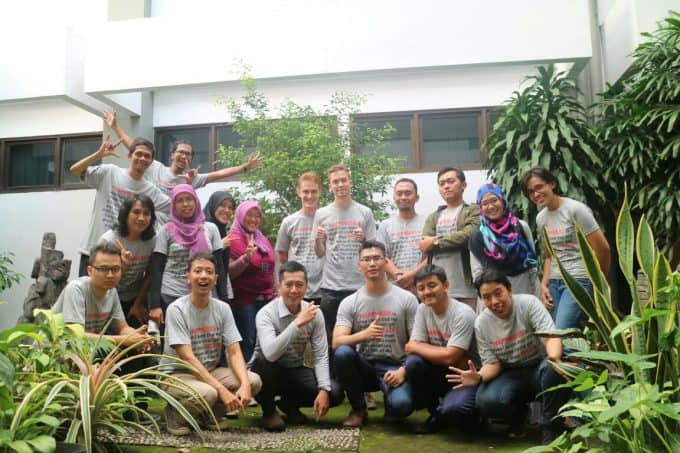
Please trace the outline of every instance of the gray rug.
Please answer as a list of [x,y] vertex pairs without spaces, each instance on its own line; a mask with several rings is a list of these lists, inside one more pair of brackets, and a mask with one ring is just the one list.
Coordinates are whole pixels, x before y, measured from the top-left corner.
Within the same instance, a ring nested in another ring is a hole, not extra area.
[[204,431],[204,440],[194,433],[189,436],[183,437],[175,436],[165,433],[151,435],[141,432],[130,432],[123,435],[113,435],[109,433],[98,433],[98,440],[108,443],[136,445],[151,445],[181,448],[196,448],[201,447],[225,450],[266,450],[289,451],[330,450],[358,450],[360,433],[359,429],[315,429],[291,427],[281,433],[272,433],[259,428],[233,428],[220,432]]

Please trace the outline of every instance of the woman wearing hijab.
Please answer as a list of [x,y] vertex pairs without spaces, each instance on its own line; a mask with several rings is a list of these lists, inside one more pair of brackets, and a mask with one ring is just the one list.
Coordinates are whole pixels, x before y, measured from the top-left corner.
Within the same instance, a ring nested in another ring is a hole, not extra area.
[[495,184],[485,184],[478,190],[477,199],[481,211],[479,228],[472,235],[469,242],[469,248],[471,252],[471,265],[473,274],[476,278],[484,269],[489,268],[500,270],[506,274],[511,282],[513,293],[538,295],[538,283],[536,270],[537,262],[533,239],[530,228],[527,223],[519,219],[510,209],[501,188]]
[[229,273],[231,277],[234,294],[232,309],[236,324],[243,339],[242,348],[245,359],[249,361],[254,350],[256,338],[255,318],[257,311],[275,296],[274,279],[275,256],[271,243],[259,229],[262,223],[263,213],[257,202],[249,200],[240,204],[236,210],[234,223],[231,228],[232,237],[231,244],[231,260],[229,264]]
[[226,272],[224,267],[223,248],[222,242],[218,229],[214,224],[205,222],[205,217],[201,209],[200,202],[192,186],[185,184],[178,184],[171,190],[171,213],[169,221],[158,231],[155,248],[151,258],[151,278],[149,318],[161,325],[164,321],[164,314],[168,305],[178,298],[187,294],[189,290],[186,277],[189,258],[199,252],[212,253],[215,257],[218,280],[217,287],[218,298],[228,301]]
[[223,255],[224,267],[227,274],[228,296],[230,301],[233,299],[233,291],[228,273],[230,256],[230,249],[232,236],[228,228],[233,218],[236,205],[235,199],[228,191],[220,190],[212,193],[204,209],[205,221],[214,224],[218,229],[222,242],[224,250]]

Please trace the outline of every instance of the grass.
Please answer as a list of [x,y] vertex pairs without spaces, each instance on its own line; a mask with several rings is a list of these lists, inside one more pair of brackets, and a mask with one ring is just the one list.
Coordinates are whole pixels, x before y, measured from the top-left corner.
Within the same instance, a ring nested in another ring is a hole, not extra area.
[[[425,421],[428,414],[423,410],[416,412],[402,422],[392,424],[383,422],[383,411],[382,396],[379,392],[373,394],[379,409],[369,412],[369,424],[361,430],[359,449],[360,453],[397,452],[405,451],[438,452],[463,451],[472,453],[492,451],[498,453],[520,452],[540,442],[540,432],[529,429],[526,438],[518,440],[508,439],[501,426],[492,426],[483,434],[474,437],[461,432],[454,427],[450,427],[435,435],[417,435],[412,432],[416,425]],[[351,409],[346,399],[340,406],[330,409],[328,414],[318,424],[310,426],[337,428]],[[236,420],[231,421],[234,427],[259,427],[261,412],[258,406],[249,409]],[[165,453],[176,452],[177,448],[119,445],[120,450],[126,453]],[[156,401],[151,407],[152,411],[162,413],[164,402]],[[192,452],[210,452],[215,450],[204,448],[191,448]],[[311,408],[302,408],[303,412],[311,417]],[[336,452],[342,452],[342,450],[332,450]]]

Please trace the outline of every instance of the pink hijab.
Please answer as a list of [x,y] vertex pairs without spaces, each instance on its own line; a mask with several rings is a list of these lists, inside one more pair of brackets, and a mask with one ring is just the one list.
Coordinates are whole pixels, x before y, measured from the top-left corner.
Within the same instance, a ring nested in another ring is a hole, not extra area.
[[[258,203],[252,200],[248,200],[239,204],[235,212],[235,217],[236,221],[232,224],[231,231],[239,232],[247,238],[251,233],[244,227],[246,216],[249,210],[255,208],[263,217],[263,213]],[[259,251],[263,254],[267,254],[271,251],[268,239],[264,235],[258,228],[253,234],[254,238],[254,242]]]
[[[204,225],[205,217],[200,205],[200,201],[197,196],[192,186],[185,184],[178,184],[171,190],[171,214],[169,222],[165,226],[166,229],[173,241],[189,249],[189,258],[199,252],[205,252],[209,253],[210,249],[204,231]],[[190,194],[194,199],[196,204],[193,216],[189,219],[184,219],[179,216],[176,210],[175,204],[178,196],[185,193]]]

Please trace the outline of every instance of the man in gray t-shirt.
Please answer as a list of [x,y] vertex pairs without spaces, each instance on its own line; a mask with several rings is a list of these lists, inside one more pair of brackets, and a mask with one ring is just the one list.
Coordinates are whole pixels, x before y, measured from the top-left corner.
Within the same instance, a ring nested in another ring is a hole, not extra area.
[[[263,427],[270,431],[282,431],[286,425],[276,411],[274,398],[280,396],[278,406],[284,413],[288,423],[306,423],[307,417],[299,411],[300,407],[313,407],[317,421],[328,412],[329,407],[338,405],[343,400],[343,391],[339,384],[330,378],[328,359],[328,347],[323,316],[317,305],[302,300],[307,288],[306,267],[295,261],[288,261],[280,266],[278,277],[279,296],[263,307],[256,315],[257,341],[249,367],[261,377],[264,386],[257,397],[263,412]],[[313,370],[304,365],[305,348],[311,346]]]
[[415,274],[426,262],[423,258],[419,246],[426,217],[415,212],[415,205],[419,199],[416,182],[411,179],[407,178],[400,178],[395,184],[393,194],[394,203],[399,212],[380,223],[377,234],[377,240],[385,244],[387,252],[388,263],[386,269],[388,276],[399,286],[405,289],[412,290]]
[[403,365],[405,354],[404,347],[412,330],[418,301],[413,294],[389,283],[385,273],[385,247],[380,241],[363,241],[359,254],[359,268],[364,276],[364,285],[357,291],[344,299],[339,306],[333,337],[335,375],[345,389],[352,408],[350,415],[342,422],[345,427],[360,427],[368,420],[364,392],[380,390],[384,393],[386,415],[396,418],[405,418],[413,411],[412,390]]
[[87,270],[88,276],[79,278],[70,282],[63,290],[52,309],[53,313],[62,313],[65,322],[83,325],[85,330],[85,335],[96,339],[103,334],[108,324],[108,331],[114,334],[104,336],[115,343],[127,346],[138,344],[146,341],[140,348],[144,353],[152,348],[152,338],[146,333],[147,325],[134,329],[127,324],[120,303],[116,288],[122,276],[122,263],[120,250],[113,242],[105,242],[97,245],[90,251]]
[[343,165],[334,165],[328,170],[329,186],[334,198],[333,203],[318,210],[315,215],[312,231],[314,249],[318,257],[326,257],[320,286],[321,290],[321,308],[324,316],[329,344],[335,324],[338,307],[343,299],[358,289],[363,283],[363,278],[356,266],[361,241],[375,239],[376,228],[373,214],[369,208],[352,200],[351,190],[352,184],[348,168]]
[[[168,392],[177,397],[193,416],[198,416],[204,427],[208,429],[224,428],[221,418],[225,411],[244,410],[261,387],[259,375],[248,371],[239,344],[241,340],[230,307],[225,303],[210,296],[217,281],[214,256],[201,252],[190,258],[187,281],[192,290],[190,294],[182,297],[169,305],[166,314],[166,337],[164,355],[171,357],[176,357],[188,363],[194,368],[193,372],[175,368],[170,358],[161,359],[162,366],[204,399],[215,415],[219,423],[215,425],[205,408],[194,396],[175,386],[168,387]],[[177,415],[174,409],[167,405],[166,412],[168,433],[181,436],[190,435],[190,429]],[[220,366],[220,357],[223,350],[226,354],[228,367]]]
[[279,264],[281,265],[289,261],[297,261],[306,268],[308,279],[307,292],[305,299],[319,304],[321,298],[320,287],[325,258],[317,256],[313,246],[312,231],[314,217],[318,207],[318,203],[321,192],[321,184],[319,176],[313,172],[305,172],[298,179],[297,194],[301,201],[301,209],[285,218],[282,222],[279,230],[275,247]]
[[538,338],[537,333],[554,331],[554,325],[549,313],[540,301],[533,295],[513,295],[511,285],[506,276],[497,270],[487,269],[475,281],[478,293],[487,308],[475,320],[475,333],[482,366],[479,371],[470,360],[467,369],[451,367],[455,374],[451,378],[451,382],[459,388],[480,386],[477,393],[477,406],[482,416],[502,417],[509,421],[511,433],[520,434],[523,430],[527,412],[526,403],[540,395],[543,410],[540,422],[543,426],[545,439],[552,438],[565,429],[562,420],[552,421],[563,404],[568,400],[570,393],[569,389],[545,390],[564,383],[564,378],[557,373],[547,361],[560,362],[562,355],[562,343],[559,337]]
[[411,337],[405,348],[408,355],[405,362],[407,378],[413,385],[416,408],[427,408],[431,415],[426,423],[416,428],[417,433],[427,434],[436,432],[449,420],[468,428],[474,428],[476,419],[474,415],[476,387],[452,389],[446,379],[450,365],[465,369],[469,360],[479,364],[474,335],[475,314],[470,307],[448,296],[449,283],[444,269],[435,265],[428,265],[416,273],[415,281],[417,294],[422,303],[418,308]]

